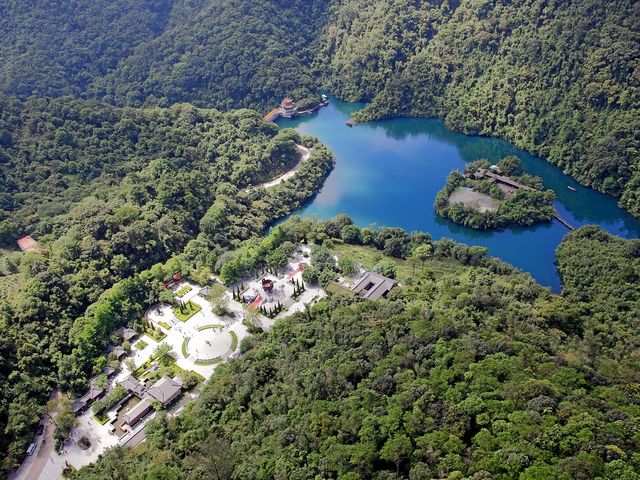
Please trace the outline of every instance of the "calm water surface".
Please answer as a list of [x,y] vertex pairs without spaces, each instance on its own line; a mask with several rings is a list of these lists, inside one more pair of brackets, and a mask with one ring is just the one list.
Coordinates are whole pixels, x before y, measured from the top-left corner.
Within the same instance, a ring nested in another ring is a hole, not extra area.
[[[315,136],[332,149],[336,157],[336,165],[321,191],[311,203],[296,213],[306,216],[315,215],[321,220],[346,212],[359,226],[399,226],[409,231],[418,230],[429,232],[434,239],[449,237],[466,244],[486,246],[490,253],[530,273],[543,285],[551,287],[554,292],[560,291],[560,281],[555,265],[555,249],[568,230],[556,221],[532,227],[520,227],[503,230],[481,232],[459,226],[434,214],[433,204],[436,194],[443,186],[449,173],[455,169],[462,170],[467,163],[480,158],[496,161],[507,155],[516,155],[521,159],[526,172],[543,178],[545,187],[553,189],[559,199],[555,205],[562,216],[575,226],[596,224],[617,235],[628,237],[640,237],[640,222],[618,207],[615,199],[581,186],[554,166],[503,141],[485,137],[470,136],[448,130],[439,119],[397,119],[381,121],[349,128],[343,123],[362,105],[345,103],[331,97],[331,104],[313,116],[280,122],[281,127],[294,127],[302,134]],[[569,191],[568,186],[576,187],[577,192]]]

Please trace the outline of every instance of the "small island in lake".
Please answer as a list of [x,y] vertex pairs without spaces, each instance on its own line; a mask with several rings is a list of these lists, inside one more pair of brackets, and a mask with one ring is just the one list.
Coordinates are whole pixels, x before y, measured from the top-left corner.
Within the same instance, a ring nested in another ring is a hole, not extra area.
[[450,174],[444,187],[438,194],[435,201],[436,213],[457,223],[475,229],[484,229],[514,226],[526,226],[541,222],[552,221],[554,214],[552,203],[556,197],[552,190],[542,190],[542,182],[540,178],[525,174],[520,160],[514,156],[508,156],[499,161],[497,165],[493,165],[487,160],[479,160],[469,163],[462,174],[456,171]]

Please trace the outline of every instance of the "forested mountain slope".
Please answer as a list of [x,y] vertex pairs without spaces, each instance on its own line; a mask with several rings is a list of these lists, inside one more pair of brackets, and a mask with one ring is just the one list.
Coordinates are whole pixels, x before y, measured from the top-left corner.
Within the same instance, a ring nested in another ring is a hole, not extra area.
[[30,94],[56,96],[72,94],[91,97],[118,105],[138,106],[142,105],[163,106],[186,101],[202,106],[229,109],[248,107],[266,108],[286,94],[300,99],[316,92],[317,82],[309,68],[313,55],[312,46],[321,29],[327,2],[323,0],[261,1],[222,0],[199,2],[185,0],[137,1],[75,0],[68,2],[52,2],[30,0],[0,5],[0,91],[24,98]]
[[524,0],[431,0],[427,1],[301,0],[247,2],[242,0],[113,2],[77,0],[58,4],[33,0],[0,5],[0,90],[21,96],[75,94],[116,104],[165,106],[186,100],[199,106],[226,109],[245,107],[267,109],[286,93],[302,100],[321,86],[345,99],[373,101],[356,119],[364,120],[393,115],[435,116],[444,118],[449,126],[466,132],[499,136],[547,159],[583,183],[621,198],[621,204],[636,216],[640,215],[640,92],[640,7],[633,0]]
[[337,24],[328,28],[322,61],[331,66],[325,77],[333,91],[351,100],[372,99],[372,103],[355,118],[364,120],[392,115],[438,116],[445,119],[448,126],[470,133],[499,136],[549,160],[587,185],[622,198],[620,203],[637,217],[640,211],[640,6],[631,0],[557,0],[495,1],[429,2],[425,3],[381,1],[372,6],[360,0],[341,1]]
[[118,65],[119,61],[131,55],[136,46],[141,45],[164,30],[172,5],[172,0],[111,0],[107,1],[85,0],[11,0],[0,2],[0,91],[24,97],[31,95],[47,96],[82,95],[93,81]]
[[[263,122],[260,113],[245,110],[223,113],[213,110],[201,110],[189,105],[176,105],[169,109],[121,109],[98,103],[64,98],[56,100],[34,99],[22,103],[0,96],[0,178],[2,182],[0,214],[0,433],[0,455],[6,468],[11,468],[29,443],[53,387],[73,395],[85,388],[88,376],[101,372],[107,362],[103,350],[117,326],[139,324],[143,310],[161,296],[161,282],[168,272],[181,271],[206,280],[222,252],[237,247],[241,241],[259,236],[267,224],[311,199],[334,164],[330,152],[316,141]],[[246,189],[250,185],[288,169],[300,159],[296,144],[302,142],[314,149],[294,179],[270,189]],[[15,240],[24,233],[33,235],[50,255],[15,252]],[[169,259],[187,249],[186,261]]]
[[217,0],[205,2],[175,2],[170,21],[162,35],[140,47],[114,71],[96,81],[90,90],[90,95],[115,103],[128,105],[151,104],[168,105],[177,102],[188,101],[200,106],[212,106],[223,109],[246,107],[269,109],[285,95],[292,95],[298,100],[315,93],[317,82],[309,68],[313,55],[312,47],[323,21],[326,0],[253,1],[233,0]]
[[[197,403],[177,418],[156,420],[148,426],[148,441],[135,450],[114,449],[95,465],[83,469],[75,478],[89,480],[110,478],[147,479],[307,479],[311,478],[368,479],[557,479],[640,479],[637,427],[640,416],[638,352],[634,339],[621,337],[635,323],[633,310],[628,315],[615,303],[598,304],[602,295],[627,287],[632,302],[637,299],[638,285],[629,281],[640,274],[638,242],[617,240],[590,226],[569,236],[562,245],[560,259],[568,291],[565,297],[551,295],[528,277],[449,240],[432,242],[433,256],[401,278],[402,286],[391,292],[388,300],[362,302],[339,296],[276,324],[242,359],[219,366]],[[610,316],[625,315],[625,323],[613,323],[608,329],[620,331],[603,349],[593,337],[593,309]],[[319,225],[284,227],[286,241],[299,239],[302,231],[312,238],[337,231],[330,221],[324,230]],[[384,244],[384,236],[367,233],[357,237],[376,245]],[[605,266],[612,276],[573,277]],[[593,262],[574,258],[574,250],[591,250]],[[394,232],[394,241],[406,244],[410,237]],[[575,296],[580,286],[587,287],[578,304]]]

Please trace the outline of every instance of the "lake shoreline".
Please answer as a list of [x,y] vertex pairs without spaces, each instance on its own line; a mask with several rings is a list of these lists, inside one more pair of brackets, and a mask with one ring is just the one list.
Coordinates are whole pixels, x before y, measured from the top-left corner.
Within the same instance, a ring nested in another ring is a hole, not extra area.
[[[402,117],[358,124],[356,128],[347,128],[344,123],[364,104],[348,104],[332,97],[329,106],[310,116],[280,122],[280,128],[295,128],[300,134],[315,136],[334,153],[337,163],[317,195],[293,213],[305,216],[315,215],[320,219],[332,218],[341,212],[349,215],[357,225],[364,227],[370,225],[399,227],[409,231],[429,232],[435,239],[448,237],[462,243],[487,247],[491,256],[498,257],[519,269],[531,273],[538,282],[558,293],[561,284],[555,264],[555,251],[568,230],[558,222],[547,222],[529,227],[517,227],[484,231],[474,230],[441,218],[434,212],[433,202],[451,170],[463,171],[466,164],[483,157],[494,163],[505,156],[516,155],[522,162],[526,173],[543,178],[544,188],[552,188],[558,199],[552,203],[559,215],[577,228],[587,224],[599,225],[610,233],[626,238],[637,238],[640,234],[640,222],[618,206],[613,198],[581,185],[551,164],[499,139],[478,135],[470,136],[447,129],[443,120]],[[568,190],[568,185],[576,188],[575,192]]]
[[499,135],[485,134],[474,132],[467,132],[454,126],[448,124],[445,119],[441,117],[428,115],[422,116],[409,113],[402,114],[393,114],[376,117],[362,121],[357,121],[352,118],[348,120],[351,123],[347,126],[361,126],[381,122],[408,119],[419,120],[434,120],[442,122],[448,130],[470,137],[493,139],[503,141],[509,143],[533,156],[536,156],[549,164],[561,170],[563,174],[568,176],[576,183],[582,187],[587,188],[616,200],[618,206],[630,215],[639,220],[640,216],[636,216],[619,203],[621,196],[616,197],[607,192],[595,188],[591,185],[584,183],[573,175],[547,159],[539,152],[534,151],[527,146],[519,144],[519,142],[510,140]]

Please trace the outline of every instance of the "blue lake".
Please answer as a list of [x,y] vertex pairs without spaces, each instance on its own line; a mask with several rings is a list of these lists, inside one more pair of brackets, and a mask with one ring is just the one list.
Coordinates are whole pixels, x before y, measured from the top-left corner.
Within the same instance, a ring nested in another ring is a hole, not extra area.
[[[477,231],[459,226],[434,214],[433,204],[436,194],[443,186],[449,173],[455,169],[462,170],[466,163],[481,158],[496,161],[508,155],[517,155],[522,161],[526,172],[542,177],[545,187],[554,190],[558,198],[555,206],[561,215],[576,227],[587,224],[596,224],[621,237],[640,237],[640,222],[618,207],[615,199],[580,185],[556,167],[503,141],[491,138],[465,135],[448,130],[442,121],[433,119],[397,119],[380,121],[348,128],[344,122],[363,105],[343,103],[332,97],[331,103],[313,116],[281,121],[281,127],[294,127],[302,134],[316,136],[333,151],[336,157],[336,166],[316,198],[297,213],[304,216],[316,215],[321,220],[346,212],[359,226],[399,226],[409,231],[418,230],[430,233],[434,239],[449,237],[466,244],[486,246],[490,253],[533,275],[538,282],[558,293],[561,285],[555,265],[555,250],[568,229],[558,222],[493,231]],[[569,191],[568,186],[576,187],[576,192]]]

